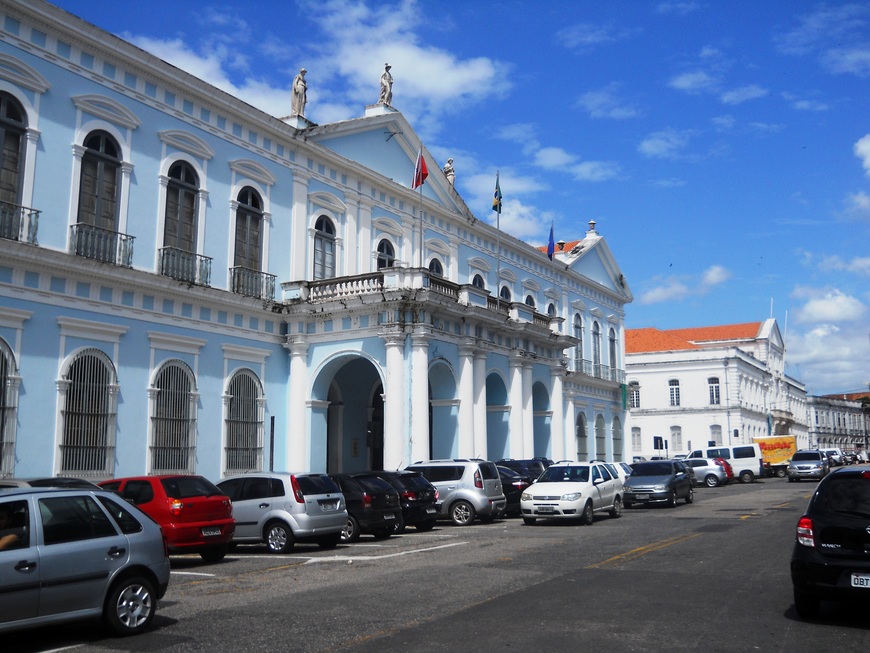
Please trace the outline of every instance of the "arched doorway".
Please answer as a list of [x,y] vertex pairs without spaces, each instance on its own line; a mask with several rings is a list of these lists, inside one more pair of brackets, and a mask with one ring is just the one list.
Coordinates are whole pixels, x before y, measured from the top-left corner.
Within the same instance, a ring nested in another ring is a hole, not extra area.
[[504,381],[501,376],[495,373],[490,373],[486,379],[487,427],[487,459],[494,460],[510,457],[509,444],[509,411],[507,403],[507,389]]
[[457,457],[459,453],[458,402],[456,397],[457,389],[455,378],[452,370],[448,364],[442,361],[435,361],[429,369],[429,387],[430,409],[429,451],[431,459],[447,459]]
[[532,388],[533,430],[533,455],[537,457],[550,457],[552,453],[551,442],[551,425],[552,415],[550,409],[550,400],[549,393],[545,385],[540,382],[535,382]]
[[585,413],[580,412],[576,415],[575,424],[575,429],[576,455],[578,461],[584,461],[589,459],[587,424]]

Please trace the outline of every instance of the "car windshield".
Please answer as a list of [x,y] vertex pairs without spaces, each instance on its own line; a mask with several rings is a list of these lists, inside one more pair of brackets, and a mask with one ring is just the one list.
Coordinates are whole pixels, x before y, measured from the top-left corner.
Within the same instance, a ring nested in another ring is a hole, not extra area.
[[820,453],[813,451],[809,452],[797,452],[793,455],[792,460],[795,461],[820,461]]
[[296,476],[296,480],[303,495],[311,495],[337,493],[341,491],[334,481],[326,475],[322,474],[312,474],[310,475],[302,475]]
[[588,466],[574,466],[570,467],[550,466],[538,479],[537,483],[554,482],[588,482],[590,470]]
[[817,499],[817,503],[824,511],[851,515],[870,519],[870,476],[860,475],[860,476],[846,475],[839,477],[831,477],[828,482],[819,488]]
[[198,496],[204,496],[223,495],[222,491],[205,478],[197,476],[178,476],[161,479],[161,483],[168,497],[173,498],[180,499]]
[[672,474],[672,466],[670,463],[662,462],[649,462],[636,465],[632,473],[632,476],[666,476]]

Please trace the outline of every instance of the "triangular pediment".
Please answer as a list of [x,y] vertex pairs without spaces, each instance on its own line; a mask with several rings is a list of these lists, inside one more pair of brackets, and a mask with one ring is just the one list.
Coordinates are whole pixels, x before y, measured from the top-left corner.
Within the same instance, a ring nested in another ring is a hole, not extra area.
[[567,260],[568,268],[604,288],[627,303],[632,301],[633,297],[627,281],[621,271],[604,239],[599,236],[588,237],[562,260]]

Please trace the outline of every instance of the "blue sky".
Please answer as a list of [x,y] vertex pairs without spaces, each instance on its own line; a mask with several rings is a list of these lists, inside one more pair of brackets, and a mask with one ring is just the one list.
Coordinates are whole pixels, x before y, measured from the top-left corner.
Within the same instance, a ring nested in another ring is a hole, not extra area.
[[636,0],[523,2],[516,0],[381,2],[261,0],[110,2],[103,0],[60,0],[57,5],[278,117],[289,114],[291,80],[302,66],[308,70],[307,118],[319,124],[362,116],[365,105],[377,102],[378,80],[386,61],[393,65],[393,105],[408,118],[440,165],[454,157],[456,188],[479,218],[492,221],[491,196],[497,169],[504,198],[501,228],[535,245],[545,244],[552,222],[556,240],[579,240],[593,220],[613,251],[636,298],[626,309],[626,327],[681,328],[777,319],[787,341],[787,373],[805,383],[812,394],[867,390],[870,370],[870,3],[762,2],[755,0],[661,2]]

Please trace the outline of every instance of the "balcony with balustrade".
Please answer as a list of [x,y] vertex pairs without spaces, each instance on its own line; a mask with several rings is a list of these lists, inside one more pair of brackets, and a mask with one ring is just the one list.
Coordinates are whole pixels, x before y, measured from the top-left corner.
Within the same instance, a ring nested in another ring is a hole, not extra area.
[[185,251],[174,247],[164,247],[159,250],[159,271],[161,275],[177,280],[200,286],[210,286],[210,278],[212,258]]
[[245,296],[272,301],[275,297],[275,292],[276,276],[241,266],[230,267],[231,283],[231,289],[234,293]]
[[85,223],[77,223],[70,226],[70,253],[81,257],[117,265],[128,268],[132,267],[133,247],[134,237],[129,235],[101,228]]
[[34,245],[38,244],[37,235],[40,211],[32,208],[6,202],[0,201],[0,238]]

